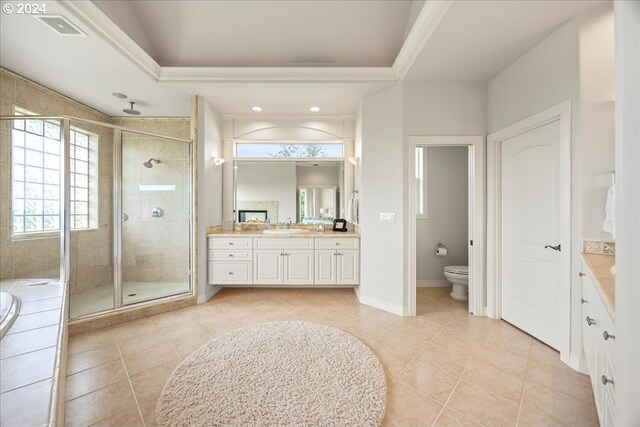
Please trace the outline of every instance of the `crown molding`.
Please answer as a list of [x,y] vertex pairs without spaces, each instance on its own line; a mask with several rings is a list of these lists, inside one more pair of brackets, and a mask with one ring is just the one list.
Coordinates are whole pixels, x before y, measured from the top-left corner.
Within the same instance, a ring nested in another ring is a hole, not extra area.
[[441,1],[426,1],[416,21],[413,26],[392,66],[394,73],[399,81],[402,81],[423,49],[429,39],[453,3],[453,0],[445,0]]
[[74,19],[84,25],[128,59],[153,79],[157,80],[162,68],[156,61],[141,48],[136,43],[96,6],[90,1],[82,1],[60,0],[59,3]]
[[139,46],[106,15],[90,1],[59,0],[59,4],[76,20],[96,34],[157,82],[352,82],[398,82],[403,79],[453,2],[453,0],[431,1],[426,2],[391,67],[162,67],[145,51]]
[[192,82],[231,82],[235,81],[250,82],[376,82],[397,82],[397,77],[391,67],[162,67],[157,80],[167,82],[185,81]]

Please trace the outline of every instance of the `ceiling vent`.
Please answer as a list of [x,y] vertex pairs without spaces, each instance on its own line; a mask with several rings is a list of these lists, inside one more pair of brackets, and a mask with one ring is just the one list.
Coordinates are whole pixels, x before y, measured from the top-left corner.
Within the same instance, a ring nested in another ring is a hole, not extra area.
[[65,36],[86,36],[86,34],[80,30],[77,26],[73,24],[66,18],[60,15],[39,15],[36,17],[60,35]]

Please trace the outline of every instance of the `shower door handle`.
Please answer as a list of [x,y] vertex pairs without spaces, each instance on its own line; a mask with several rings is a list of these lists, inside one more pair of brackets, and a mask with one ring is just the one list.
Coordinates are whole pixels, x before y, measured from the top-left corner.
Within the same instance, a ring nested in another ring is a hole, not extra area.
[[122,215],[122,222],[126,222],[129,218],[128,214],[123,212]]

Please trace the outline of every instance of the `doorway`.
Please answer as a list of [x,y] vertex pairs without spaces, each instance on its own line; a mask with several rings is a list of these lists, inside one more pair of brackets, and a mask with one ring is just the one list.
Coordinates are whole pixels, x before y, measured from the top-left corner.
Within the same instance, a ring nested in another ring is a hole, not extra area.
[[[478,315],[485,315],[484,290],[484,232],[484,138],[480,136],[443,137],[435,136],[409,136],[409,166],[407,170],[408,204],[408,277],[406,295],[406,315],[416,315],[417,285],[438,286],[449,286],[444,276],[444,266],[459,265],[466,261],[468,277],[468,312]],[[433,220],[438,209],[429,203],[436,203],[435,193],[430,198],[427,179],[433,174],[425,175],[425,162],[429,163],[428,157],[432,149],[433,154],[443,158],[438,161],[453,161],[452,165],[467,167],[455,178],[456,182],[462,173],[467,181],[456,184],[456,188],[466,189],[466,200],[459,204],[463,212],[457,212],[458,216],[467,223],[461,227],[464,241],[460,242],[460,230],[451,231],[451,244],[445,241],[424,242],[420,236],[425,233],[425,228],[436,226],[442,231],[443,226],[455,229],[455,223],[441,218],[440,225],[428,224],[430,212]],[[437,279],[425,282],[423,278],[425,263],[418,260],[418,254],[428,254],[432,258],[430,263],[431,275],[436,274],[435,269],[442,267],[442,275]],[[443,257],[434,255],[437,247],[455,250],[456,263],[452,252]],[[465,158],[453,160],[461,154]]]
[[571,224],[570,219],[570,100],[558,105],[488,136],[488,255],[490,261],[487,266],[488,298],[488,315],[492,317],[505,320],[560,351],[562,360],[569,357]]

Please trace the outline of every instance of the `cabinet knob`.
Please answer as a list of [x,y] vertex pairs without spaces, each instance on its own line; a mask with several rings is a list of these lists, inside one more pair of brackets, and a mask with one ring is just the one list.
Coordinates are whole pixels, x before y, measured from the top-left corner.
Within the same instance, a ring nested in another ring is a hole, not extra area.
[[610,379],[609,379],[604,375],[602,375],[601,380],[604,385],[610,384],[609,383],[613,385],[614,383],[614,381]]
[[587,325],[588,324],[590,326],[595,325],[596,323],[594,319],[589,317],[588,315],[586,318]]
[[230,275],[231,275],[235,274],[232,272],[227,273]]
[[340,245],[340,243],[339,242],[335,242],[335,245]]
[[230,257],[234,257],[234,255],[232,254],[227,255]]
[[606,330],[603,332],[603,336],[604,340],[613,339],[615,339],[615,335],[609,334]]
[[582,298],[581,299],[581,303],[583,304],[588,303],[588,301]]
[[582,272],[579,272],[579,276],[581,277],[586,276],[586,274]]
[[231,246],[235,244],[233,242],[229,242],[229,246],[230,244]]

